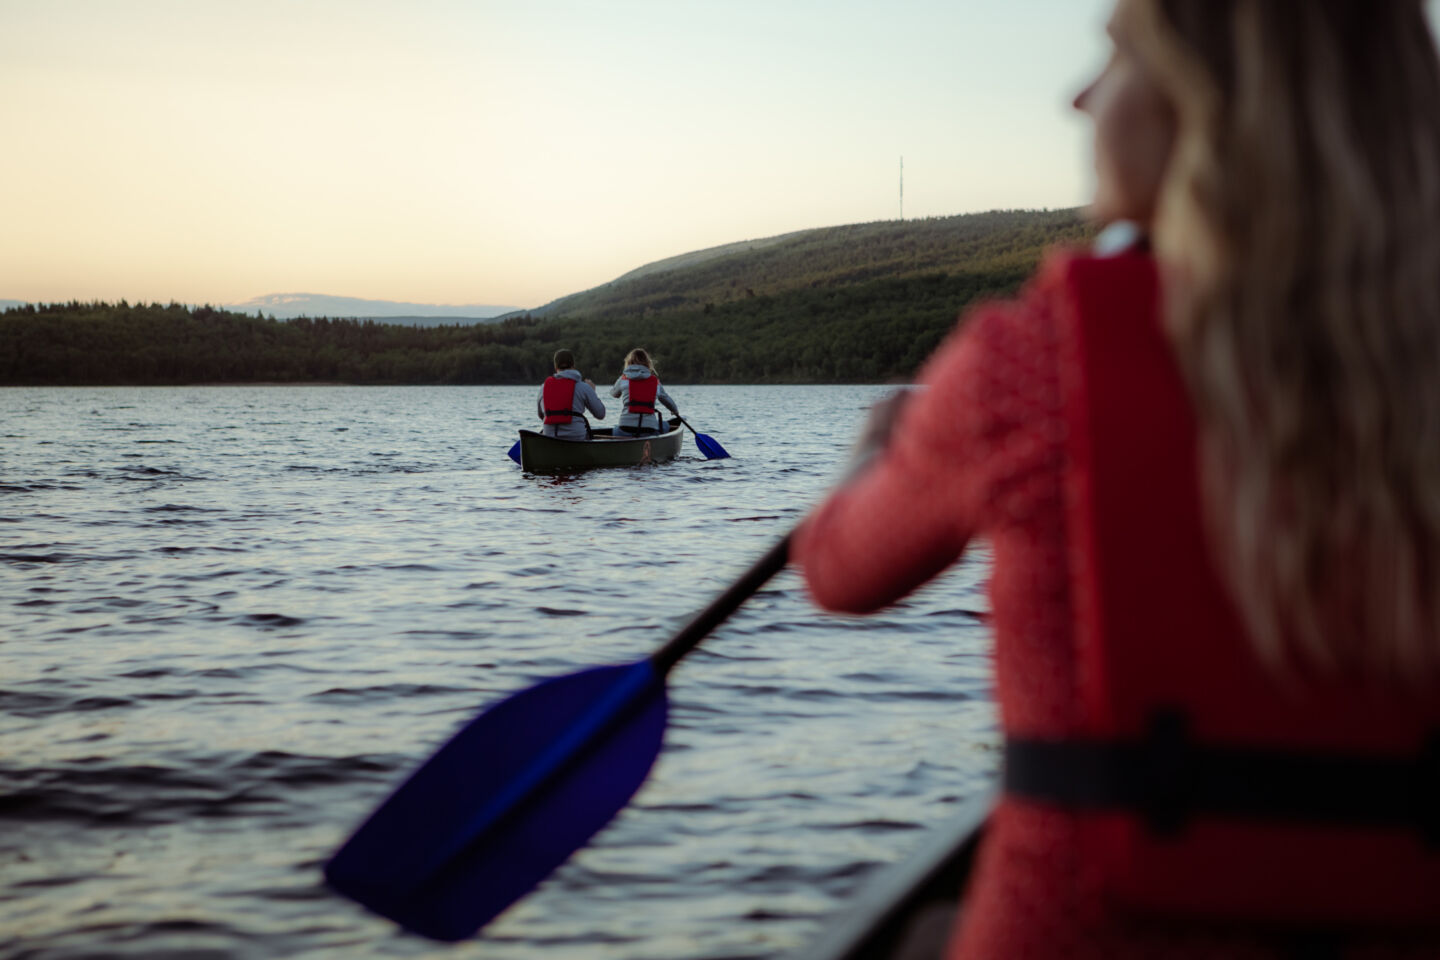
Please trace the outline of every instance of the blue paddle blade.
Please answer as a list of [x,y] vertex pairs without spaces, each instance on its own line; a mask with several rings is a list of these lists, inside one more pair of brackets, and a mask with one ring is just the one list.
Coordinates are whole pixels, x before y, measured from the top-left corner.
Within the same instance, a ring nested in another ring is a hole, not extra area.
[[507,455],[517,464],[521,464],[520,449],[520,442],[517,440],[507,452]]
[[710,436],[702,433],[694,433],[697,447],[707,459],[721,459],[731,457],[721,445]]
[[324,872],[333,888],[414,932],[452,942],[469,936],[540,882],[605,825],[627,803],[648,775],[662,743],[668,705],[665,689],[649,661],[596,668],[546,681],[504,700],[472,721],[392,795],[332,858]]

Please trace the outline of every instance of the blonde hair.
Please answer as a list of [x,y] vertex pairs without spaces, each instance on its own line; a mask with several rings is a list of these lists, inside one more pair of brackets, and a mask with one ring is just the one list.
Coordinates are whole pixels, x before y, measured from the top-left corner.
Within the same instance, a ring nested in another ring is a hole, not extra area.
[[650,369],[654,372],[654,366],[651,359],[646,351],[643,348],[637,347],[628,352],[624,360],[624,366],[628,366],[636,364],[642,365]]
[[1155,219],[1156,250],[1167,272],[1167,325],[1200,419],[1203,488],[1218,557],[1260,655],[1271,664],[1414,683],[1440,675],[1440,68],[1420,0],[1122,0],[1118,21],[1177,109],[1178,131]]

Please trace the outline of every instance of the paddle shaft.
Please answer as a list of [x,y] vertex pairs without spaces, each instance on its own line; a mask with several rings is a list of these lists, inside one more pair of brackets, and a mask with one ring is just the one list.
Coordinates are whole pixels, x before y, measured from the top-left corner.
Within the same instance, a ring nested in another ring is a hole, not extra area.
[[687,654],[787,564],[791,534],[786,534],[731,586],[690,620],[671,640],[649,658],[657,676],[663,678],[674,665]]
[[633,664],[625,677],[592,706],[559,739],[547,747],[467,821],[444,848],[438,851],[416,873],[429,877],[431,883],[443,882],[448,869],[482,836],[522,808],[525,802],[604,740],[662,686],[669,670],[780,570],[787,563],[789,539],[788,533],[720,596],[700,612],[668,642],[649,658],[648,671],[643,660]]
[[[439,751],[377,810],[325,867],[330,884],[375,911],[425,935],[451,941],[469,936],[534,886],[607,822],[641,786],[661,748],[666,719],[665,678],[670,669],[780,570],[788,560],[788,534],[650,657],[621,666],[597,668],[548,681],[512,696],[481,714]],[[521,856],[530,867],[516,868]]]
[[677,414],[675,418],[694,434],[696,444],[707,460],[714,459],[725,459],[731,456],[713,437],[698,432],[682,417]]
[[561,739],[550,746],[467,823],[452,846],[439,854],[421,873],[432,873],[452,860],[482,834],[517,809],[524,800],[599,743],[662,683],[669,670],[777,573],[787,563],[790,534],[786,535],[720,596],[700,612],[668,642],[649,658],[650,672],[637,671],[645,661],[634,664],[627,677],[582,716]]

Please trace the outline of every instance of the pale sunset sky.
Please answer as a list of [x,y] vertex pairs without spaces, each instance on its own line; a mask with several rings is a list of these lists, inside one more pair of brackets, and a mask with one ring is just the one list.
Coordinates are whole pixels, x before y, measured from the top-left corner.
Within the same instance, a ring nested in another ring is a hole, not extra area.
[[904,155],[906,218],[1083,204],[1092,184],[1086,127],[1068,100],[1103,62],[1109,0],[0,0],[0,128],[5,134],[0,156],[0,298],[36,301],[87,299],[231,303],[267,293],[300,292],[429,303],[533,306],[604,282],[644,263],[708,246],[822,226],[897,218],[899,159]]

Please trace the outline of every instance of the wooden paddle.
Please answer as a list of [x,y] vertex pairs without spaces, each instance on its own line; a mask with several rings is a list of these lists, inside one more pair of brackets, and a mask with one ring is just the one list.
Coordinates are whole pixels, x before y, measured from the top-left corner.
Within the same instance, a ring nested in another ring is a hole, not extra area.
[[495,704],[461,730],[370,816],[324,867],[331,887],[407,928],[431,938],[449,941],[467,938],[541,881],[602,828],[629,800],[645,780],[661,747],[669,707],[664,681],[671,668],[787,564],[789,534],[651,656],[635,663],[595,668],[545,681]]

